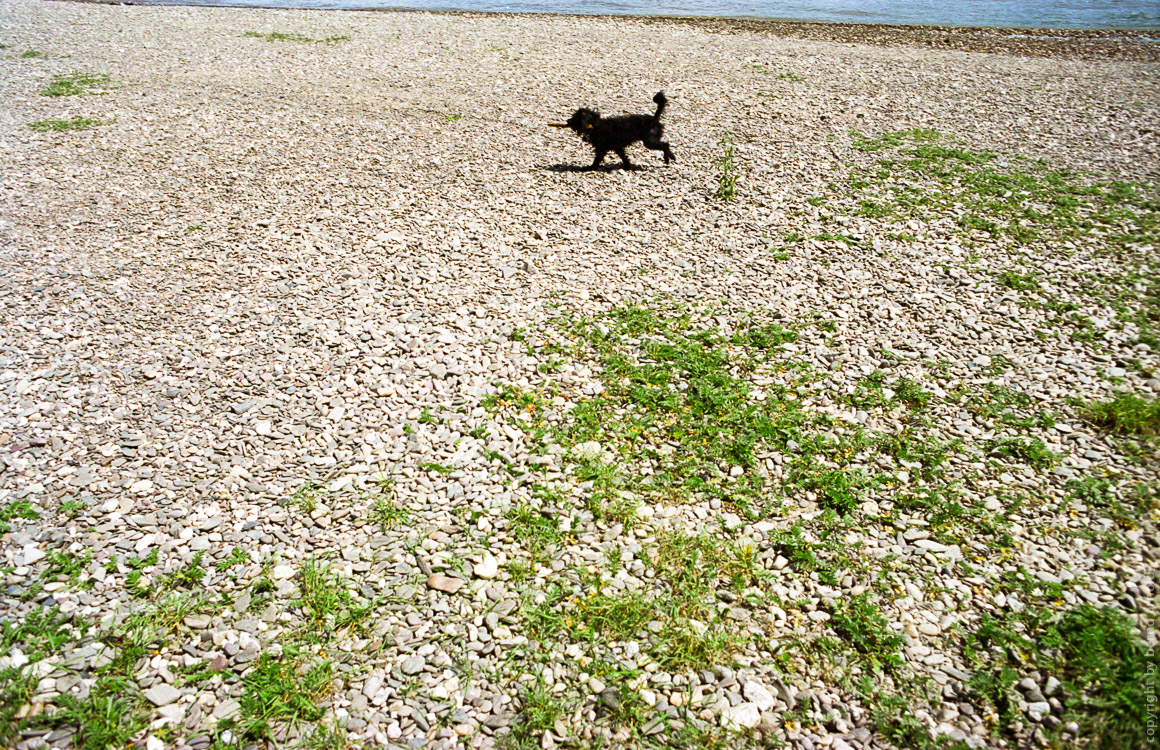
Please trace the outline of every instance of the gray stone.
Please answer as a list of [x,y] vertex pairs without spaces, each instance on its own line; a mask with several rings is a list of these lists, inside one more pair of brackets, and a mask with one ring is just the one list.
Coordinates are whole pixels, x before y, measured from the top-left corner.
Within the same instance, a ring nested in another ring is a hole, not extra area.
[[761,711],[754,703],[742,703],[727,708],[721,712],[721,722],[724,727],[737,729],[747,729],[757,727],[761,722]]
[[743,689],[742,693],[746,700],[756,705],[759,711],[766,711],[772,709],[777,701],[765,685],[754,680],[749,680],[743,683]]
[[156,706],[164,706],[174,702],[181,696],[181,692],[172,686],[165,683],[160,683],[142,692],[144,696],[152,703]]

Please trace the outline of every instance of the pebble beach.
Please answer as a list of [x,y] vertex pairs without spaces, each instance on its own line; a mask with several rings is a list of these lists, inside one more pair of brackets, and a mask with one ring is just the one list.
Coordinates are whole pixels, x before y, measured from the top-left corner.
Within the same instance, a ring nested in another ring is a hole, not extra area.
[[[1160,276],[1160,44],[1141,32],[1025,32],[568,16],[199,8],[0,0],[0,685],[0,745],[15,747],[352,747],[443,748],[701,747],[886,748],[941,741],[975,747],[1145,747],[1155,745]],[[608,114],[650,112],[661,89],[674,164],[638,145],[591,172],[592,149],[571,132],[547,127],[584,105]],[[1095,661],[1125,665],[1116,680],[1089,678],[1067,635],[1104,629],[1127,639]],[[1103,701],[1113,681],[1136,692]]]

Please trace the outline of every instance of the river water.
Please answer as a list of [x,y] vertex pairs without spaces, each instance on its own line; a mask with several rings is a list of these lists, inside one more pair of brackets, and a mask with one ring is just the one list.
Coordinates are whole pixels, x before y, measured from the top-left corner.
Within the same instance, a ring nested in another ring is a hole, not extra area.
[[[175,4],[260,7],[339,9],[399,9],[590,14],[700,16],[907,25],[986,26],[1077,29],[1108,28],[1160,29],[1160,0],[954,0],[780,0],[538,0],[183,0]],[[150,4],[173,4],[173,0],[145,1]]]

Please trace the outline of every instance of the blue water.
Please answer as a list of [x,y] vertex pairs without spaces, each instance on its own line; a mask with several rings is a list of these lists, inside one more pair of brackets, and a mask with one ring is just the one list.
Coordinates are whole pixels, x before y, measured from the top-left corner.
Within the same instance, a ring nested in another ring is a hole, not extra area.
[[143,0],[147,3],[293,8],[463,10],[474,11],[636,15],[703,16],[906,25],[985,26],[1043,28],[1117,28],[1160,29],[1160,0],[958,0],[950,3],[945,0],[739,0]]

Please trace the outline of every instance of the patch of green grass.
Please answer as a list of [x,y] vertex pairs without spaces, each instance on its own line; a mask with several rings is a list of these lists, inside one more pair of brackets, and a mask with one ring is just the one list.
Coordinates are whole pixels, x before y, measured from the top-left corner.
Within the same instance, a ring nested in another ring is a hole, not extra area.
[[736,196],[737,168],[734,158],[734,147],[732,133],[726,132],[716,144],[722,149],[722,154],[717,160],[717,165],[721,171],[718,177],[718,186],[715,196],[719,199],[730,202]]
[[171,599],[132,615],[120,626],[99,636],[100,641],[111,650],[112,660],[96,669],[89,693],[82,697],[68,693],[56,697],[56,710],[25,720],[28,727],[49,729],[67,727],[73,729],[72,747],[94,750],[128,746],[148,725],[151,707],[142,694],[134,676],[139,662],[154,653],[166,643],[183,618],[197,609],[199,600],[188,597]]
[[1030,608],[1023,616],[999,619],[984,614],[975,630],[967,635],[963,650],[976,672],[967,685],[976,699],[997,717],[997,729],[1001,736],[1013,737],[1015,724],[1021,719],[1018,694],[1014,686],[1027,672],[1038,671],[1043,678],[1054,677],[1061,683],[1055,697],[1061,705],[1056,717],[1062,721],[1075,721],[1080,727],[1079,739],[1092,747],[1109,748],[1146,747],[1149,695],[1154,695],[1156,677],[1160,661],[1139,636],[1129,617],[1113,607],[1095,607],[1087,602],[1055,616],[1046,609]]
[[111,76],[105,74],[92,74],[79,72],[75,73],[54,76],[51,81],[40,93],[45,96],[58,97],[63,96],[86,95],[99,93],[99,89],[106,88]]
[[350,592],[346,584],[326,565],[314,559],[307,559],[302,567],[300,585],[302,596],[300,603],[306,616],[309,633],[304,636],[308,639],[328,641],[337,633],[347,630],[362,632],[373,608],[371,603],[358,601]]
[[538,677],[533,685],[519,685],[518,709],[512,725],[512,731],[501,741],[501,746],[513,750],[538,750],[541,746],[541,739],[544,733],[553,730],[556,723],[568,713],[569,707],[562,696],[557,696],[549,685],[545,684],[542,677]]
[[92,558],[92,553],[87,550],[79,554],[57,550],[51,550],[46,557],[47,566],[41,574],[42,579],[63,581],[86,588],[91,586],[91,581],[87,575],[87,568]]
[[333,667],[329,661],[311,662],[293,647],[286,647],[281,656],[274,656],[269,651],[261,653],[253,668],[243,678],[244,689],[239,702],[242,716],[237,728],[243,737],[256,740],[273,739],[274,725],[280,723],[318,722],[324,715],[323,702],[333,691]]
[[558,584],[551,586],[543,602],[525,607],[522,614],[530,634],[537,639],[562,638],[575,642],[594,644],[645,639],[644,632],[651,629],[657,636],[648,638],[648,655],[666,669],[676,670],[717,664],[744,646],[745,635],[722,621],[716,610],[713,582],[723,575],[719,571],[690,569],[689,564],[699,559],[704,549],[703,541],[691,543],[671,542],[654,560],[654,572],[660,585],[655,591],[629,590],[614,592],[607,590],[599,575],[585,577],[574,591]]
[[496,391],[485,395],[481,400],[481,405],[490,411],[495,412],[505,409],[512,409],[519,413],[533,414],[545,408],[547,403],[541,394],[506,384],[499,384]]
[[62,694],[58,699],[58,709],[46,723],[51,726],[66,726],[76,728],[76,737],[72,746],[81,750],[104,750],[108,748],[129,746],[134,738],[148,725],[149,705],[133,681],[118,676],[99,678],[86,697],[80,698],[70,694]]
[[30,703],[36,692],[38,680],[31,674],[13,666],[0,670],[0,742],[6,747],[14,747],[20,735],[20,731],[26,722],[18,719],[17,715],[23,707]]
[[817,556],[815,551],[817,547],[805,538],[803,528],[800,523],[796,523],[788,530],[774,530],[770,536],[770,546],[788,561],[795,571],[807,571],[824,570],[827,566],[822,563]]
[[786,484],[787,488],[814,492],[819,506],[833,510],[843,516],[848,515],[856,510],[864,496],[864,491],[870,484],[870,478],[864,470],[847,468],[819,469],[811,463],[803,463],[792,468]]
[[919,468],[909,467],[910,472],[928,481],[941,476],[950,457],[961,449],[962,439],[947,441],[905,429],[901,432],[885,434],[878,438],[877,445],[878,450],[900,462],[904,461],[910,464],[919,464]]
[[993,438],[984,442],[984,446],[989,455],[993,456],[1021,461],[1037,469],[1043,470],[1051,467],[1058,461],[1059,456],[1048,449],[1041,439],[1032,438],[1006,437],[1008,438]]
[[336,720],[315,725],[304,738],[298,746],[304,750],[350,750],[355,747],[350,740],[348,731]]
[[895,747],[913,750],[966,750],[971,746],[964,742],[958,743],[951,741],[949,737],[932,737],[931,732],[913,712],[913,705],[906,695],[899,694],[885,695],[876,692],[870,702],[872,722],[875,730]]
[[931,393],[924,391],[918,383],[902,376],[894,383],[894,399],[915,410],[925,409],[932,397]]
[[1079,403],[1080,412],[1087,420],[1103,429],[1120,434],[1139,435],[1150,437],[1160,435],[1160,399],[1144,399],[1134,394],[1120,392],[1111,400],[1087,404]]
[[1153,508],[1155,500],[1155,488],[1145,484],[1138,485],[1127,492],[1121,492],[1114,484],[1112,480],[1095,477],[1087,477],[1081,480],[1070,480],[1065,487],[1068,491],[1067,500],[1081,503],[1088,508],[1105,513],[1123,527],[1134,528],[1141,518]]
[[853,147],[858,150],[870,152],[877,152],[888,149],[896,149],[910,142],[925,143],[939,140],[942,136],[936,130],[915,128],[908,131],[888,132],[882,134],[876,138],[869,138],[856,131],[850,131],[853,139]]
[[985,383],[980,390],[971,391],[961,387],[955,389],[950,398],[961,403],[966,410],[978,416],[1006,425],[1023,429],[1040,428],[1052,428],[1055,424],[1055,418],[1047,411],[1037,408],[1033,399],[1026,394],[1013,388],[992,383]]
[[61,513],[70,518],[74,518],[84,510],[86,506],[82,501],[74,498],[69,498],[60,503],[59,508]]
[[[1046,164],[1015,159],[1004,161],[987,151],[972,151],[954,144],[954,139],[929,130],[911,130],[869,138],[854,132],[854,147],[862,151],[892,155],[872,167],[855,169],[850,178],[855,191],[877,188],[870,196],[857,192],[852,200],[873,200],[892,209],[891,214],[903,218],[914,217],[925,220],[949,216],[965,234],[979,233],[1024,244],[1052,236],[1080,236],[1096,232],[1116,246],[1142,242],[1156,235],[1156,216],[1160,206],[1151,187],[1118,183],[1088,183],[1069,173],[1050,169]],[[1010,271],[1000,275],[1000,282],[1020,289],[1033,280]]]
[[[155,566],[159,559],[159,548],[152,548],[144,558],[133,556],[128,557],[125,561],[125,565],[130,569],[126,577],[126,588],[134,597],[145,598],[151,593],[148,587],[140,583],[145,569]],[[111,572],[115,572],[118,568],[114,565]]]
[[[73,644],[85,637],[89,629],[86,622],[62,614],[57,607],[33,609],[19,619],[0,619],[0,654],[9,655],[13,648],[19,648],[30,661],[34,662],[60,654],[66,645]],[[15,718],[21,707],[31,702],[35,694],[38,680],[34,674],[17,667],[0,668],[0,743],[9,746],[19,735],[19,730],[30,722]]]
[[[688,312],[669,311],[664,314],[642,307],[615,308],[602,320],[567,321],[568,333],[584,344],[584,348],[602,368],[606,392],[578,403],[560,429],[559,441],[568,447],[596,441],[608,458],[579,461],[578,479],[594,482],[603,502],[631,497],[667,502],[714,496],[752,514],[772,499],[762,489],[767,482],[756,470],[758,451],[782,446],[812,420],[802,410],[796,387],[773,385],[759,398],[745,376],[781,355],[781,346],[794,340],[797,334],[778,325],[745,320],[727,336],[713,327],[695,328]],[[654,470],[647,478],[620,469],[649,462]]]
[[312,482],[306,482],[303,486],[292,495],[287,502],[288,505],[301,511],[308,514],[314,512],[318,507],[318,496],[324,491],[322,487]]
[[669,581],[675,598],[683,598],[695,603],[705,596],[715,592],[718,581],[726,581],[733,590],[739,593],[758,580],[757,550],[751,545],[738,545],[703,532],[695,536],[675,531],[667,531],[659,534],[653,564]]
[[191,588],[198,586],[206,573],[205,569],[200,566],[204,555],[204,551],[196,551],[189,563],[166,575],[161,583],[162,589]]
[[1006,270],[996,276],[996,280],[1001,284],[1015,290],[1024,291],[1035,290],[1039,289],[1039,274],[1034,273],[1022,274],[1013,270]]
[[856,238],[849,234],[841,232],[822,232],[812,236],[812,239],[822,241],[834,241],[839,242],[847,246],[862,246],[865,244],[863,240]]
[[897,494],[894,499],[895,510],[917,513],[925,519],[932,534],[938,541],[948,544],[962,544],[973,538],[981,538],[989,545],[1004,547],[1013,546],[1014,542],[1006,528],[1008,524],[1004,516],[988,514],[981,506],[963,503],[960,490],[957,486],[935,485],[920,485]]
[[504,514],[509,522],[508,530],[517,542],[530,552],[534,561],[539,559],[544,549],[551,545],[558,545],[565,535],[560,530],[558,520],[552,515],[528,503],[520,503],[510,507]]
[[28,59],[44,57],[46,55],[39,51],[30,49],[20,54],[20,58],[24,59]]
[[14,519],[34,520],[39,518],[39,509],[26,499],[12,500],[0,508],[0,534],[6,534],[13,528],[8,523]]
[[271,42],[325,43],[331,43],[344,41],[348,41],[350,37],[346,35],[332,36],[321,39],[316,39],[300,34],[289,34],[281,32],[274,32],[264,33],[249,31],[242,34],[245,37],[256,38]]
[[375,500],[370,512],[370,518],[380,529],[384,533],[397,526],[410,524],[411,514],[409,509],[402,505],[392,496],[387,497],[379,496]]
[[243,548],[235,546],[231,551],[230,555],[217,562],[215,567],[219,572],[223,572],[234,566],[247,562],[248,556]]
[[850,597],[848,602],[838,604],[832,609],[830,624],[835,633],[849,644],[857,653],[860,659],[873,671],[899,671],[905,663],[900,651],[906,640],[901,633],[892,629],[888,620],[871,598],[870,591]]
[[78,641],[84,637],[89,630],[89,626],[85,621],[73,618],[61,613],[58,607],[42,607],[31,611],[18,620],[0,619],[0,653],[7,654],[15,646],[20,648],[30,661],[35,661],[58,654],[64,645]]
[[748,66],[763,75],[772,76],[777,80],[788,80],[794,82],[800,82],[806,80],[805,76],[789,71],[772,69],[766,66],[757,64]]
[[220,676],[228,674],[230,670],[228,666],[220,670],[212,668],[212,661],[203,661],[187,666],[179,667],[179,671],[182,676],[181,681],[181,685],[195,685],[201,682],[211,679],[216,676]]

